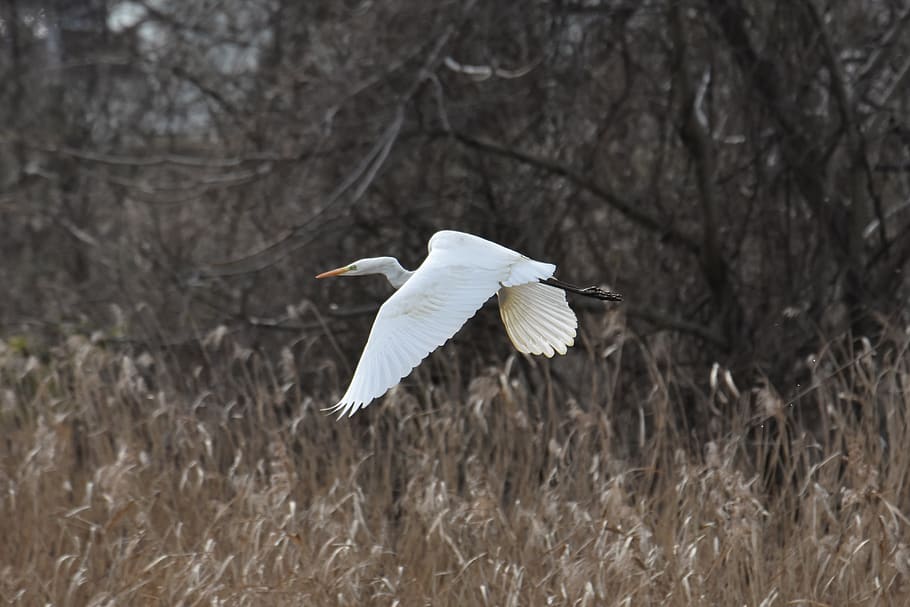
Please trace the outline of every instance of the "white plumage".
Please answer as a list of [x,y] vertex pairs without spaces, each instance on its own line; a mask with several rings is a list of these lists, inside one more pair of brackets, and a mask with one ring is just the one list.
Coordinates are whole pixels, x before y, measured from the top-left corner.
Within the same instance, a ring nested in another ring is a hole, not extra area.
[[507,332],[516,349],[524,353],[552,357],[556,353],[564,355],[574,343],[577,325],[576,316],[568,305],[565,292],[538,282],[534,282],[501,288],[498,292],[501,317]]
[[576,336],[577,320],[567,301],[564,290],[539,282],[553,277],[555,265],[533,260],[515,251],[476,236],[454,231],[440,231],[429,240],[429,255],[415,272],[403,269],[394,258],[387,257],[362,259],[341,268],[320,274],[317,278],[345,275],[384,274],[398,289],[380,308],[348,389],[330,412],[350,415],[380,396],[406,376],[430,353],[451,338],[493,294],[498,294],[501,316],[511,341],[520,352],[551,357],[554,353],[565,354]]

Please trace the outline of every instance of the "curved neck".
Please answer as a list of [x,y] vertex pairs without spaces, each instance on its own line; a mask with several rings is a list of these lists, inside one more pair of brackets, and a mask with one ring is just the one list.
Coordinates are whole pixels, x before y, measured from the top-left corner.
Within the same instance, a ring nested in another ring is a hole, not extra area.
[[391,259],[382,272],[394,288],[397,289],[404,285],[414,272],[404,269],[397,260]]

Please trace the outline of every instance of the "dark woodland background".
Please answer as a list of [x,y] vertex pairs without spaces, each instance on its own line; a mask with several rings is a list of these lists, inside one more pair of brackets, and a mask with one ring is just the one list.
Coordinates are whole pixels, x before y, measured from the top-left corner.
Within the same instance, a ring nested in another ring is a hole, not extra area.
[[[314,282],[313,274],[360,257],[391,254],[412,268],[422,259],[429,235],[445,227],[473,232],[559,266],[559,277],[580,284],[606,284],[627,297],[619,309],[582,301],[580,348],[609,349],[605,315],[622,314],[635,335],[654,338],[692,382],[685,390],[707,390],[714,362],[746,387],[766,380],[786,398],[798,394],[821,347],[835,338],[847,349],[883,346],[906,325],[910,239],[910,12],[905,1],[696,1],[388,2],[5,0],[0,17],[0,256],[0,333],[36,353],[76,332],[131,352],[163,351],[182,363],[200,358],[199,341],[225,332],[267,357],[285,348],[300,362],[302,390],[328,398],[345,382],[366,336],[374,309],[390,291],[382,280]],[[494,312],[488,312],[454,341],[471,374],[511,352]],[[584,387],[597,369],[557,361],[567,391],[589,407]],[[633,401],[646,364],[629,356],[618,378]]]

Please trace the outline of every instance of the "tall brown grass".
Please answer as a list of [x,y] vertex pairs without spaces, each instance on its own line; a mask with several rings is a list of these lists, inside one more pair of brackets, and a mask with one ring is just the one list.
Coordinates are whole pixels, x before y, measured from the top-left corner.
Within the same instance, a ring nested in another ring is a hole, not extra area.
[[[899,331],[868,351],[831,344],[810,359],[811,377],[799,399],[787,401],[759,379],[727,377],[723,369],[705,370],[709,392],[698,392],[653,342],[640,342],[616,329],[609,348],[582,345],[562,363],[516,358],[472,370],[462,368],[449,351],[436,354],[409,380],[353,419],[337,421],[320,413],[346,373],[305,360],[288,349],[276,365],[218,333],[203,346],[194,364],[181,363],[174,352],[125,352],[77,335],[37,358],[18,344],[0,344],[0,456],[0,597],[9,604],[98,605],[788,605],[909,604],[910,444],[908,335]],[[611,388],[624,356],[643,357],[651,371],[624,395]],[[683,429],[677,421],[682,398],[705,412],[705,427]],[[575,368],[586,384],[573,391],[561,388],[559,376]]]

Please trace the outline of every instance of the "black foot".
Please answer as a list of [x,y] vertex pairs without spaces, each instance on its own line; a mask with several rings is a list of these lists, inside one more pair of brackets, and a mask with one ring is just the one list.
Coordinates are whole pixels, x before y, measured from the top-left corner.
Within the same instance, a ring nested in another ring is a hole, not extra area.
[[595,286],[593,286],[582,289],[580,294],[586,295],[607,301],[623,301],[623,296],[619,293],[605,290]]

